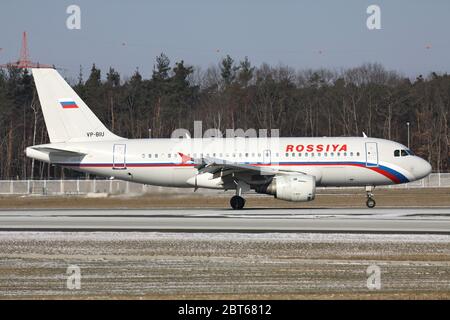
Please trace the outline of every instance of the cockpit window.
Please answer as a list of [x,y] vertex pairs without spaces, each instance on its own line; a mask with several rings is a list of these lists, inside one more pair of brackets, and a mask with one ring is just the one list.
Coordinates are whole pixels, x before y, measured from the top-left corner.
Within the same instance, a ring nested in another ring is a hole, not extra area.
[[413,156],[414,154],[411,150],[407,149],[402,149],[400,150],[394,150],[394,157],[400,157],[400,156],[402,157],[410,155]]

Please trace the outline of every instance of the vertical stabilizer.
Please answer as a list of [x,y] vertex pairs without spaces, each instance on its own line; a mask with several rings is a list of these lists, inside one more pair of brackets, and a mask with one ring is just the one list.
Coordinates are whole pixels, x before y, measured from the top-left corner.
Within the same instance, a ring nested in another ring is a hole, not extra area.
[[117,140],[122,139],[108,130],[70,86],[55,69],[49,69],[45,68],[39,69],[34,68],[32,71],[50,140],[52,143],[59,142],[93,141],[110,140]]

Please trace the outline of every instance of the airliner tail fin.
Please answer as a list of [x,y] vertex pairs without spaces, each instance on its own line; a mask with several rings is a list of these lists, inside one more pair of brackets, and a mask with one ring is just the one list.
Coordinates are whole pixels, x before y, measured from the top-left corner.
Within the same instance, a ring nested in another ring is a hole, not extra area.
[[88,141],[113,140],[123,139],[108,130],[70,86],[55,69],[39,68],[34,68],[32,71],[44,117],[45,122],[49,136],[51,142],[65,142]]

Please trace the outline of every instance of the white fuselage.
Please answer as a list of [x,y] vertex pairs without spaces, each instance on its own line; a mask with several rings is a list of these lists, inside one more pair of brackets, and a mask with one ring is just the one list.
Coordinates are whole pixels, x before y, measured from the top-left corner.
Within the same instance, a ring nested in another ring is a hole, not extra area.
[[[314,176],[317,186],[372,186],[404,183],[420,179],[429,174],[431,167],[428,162],[409,153],[406,147],[393,141],[363,137],[325,137],[321,138],[219,138],[197,139],[123,139],[115,141],[74,142],[56,143],[38,146],[43,148],[48,147],[59,148],[85,154],[81,156],[75,154],[73,157],[55,155],[27,148],[27,156],[54,164],[97,175],[152,185],[178,187],[194,187],[193,178],[199,173],[194,163],[181,155],[186,155],[194,159],[206,157],[263,167],[269,167],[286,171],[300,172]],[[220,183],[220,179],[211,176],[199,182],[198,187],[228,189],[229,187]]]

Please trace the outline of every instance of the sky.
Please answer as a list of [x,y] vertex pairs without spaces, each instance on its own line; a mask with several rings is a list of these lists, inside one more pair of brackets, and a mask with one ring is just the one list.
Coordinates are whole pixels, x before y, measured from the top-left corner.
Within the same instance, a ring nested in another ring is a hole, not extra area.
[[[81,64],[85,78],[94,62],[104,73],[111,66],[125,76],[131,76],[137,67],[146,78],[150,76],[156,56],[163,52],[174,62],[184,60],[186,64],[206,69],[209,65],[217,65],[221,58],[228,54],[236,60],[242,60],[246,55],[255,66],[265,62],[274,65],[287,65],[297,69],[326,68],[338,70],[357,66],[367,62],[376,62],[410,77],[433,72],[450,73],[450,0],[421,1],[415,0],[313,0],[309,1],[280,0],[276,1],[260,0],[132,0],[128,1],[108,0],[1,0],[0,6],[0,63],[18,60],[22,32],[27,31],[29,39],[29,49],[32,60],[58,66],[67,78],[76,78]],[[69,5],[78,5],[81,12],[80,29],[67,29],[66,22],[70,15],[66,11]],[[369,30],[365,21],[371,16],[366,11],[369,5],[379,5],[381,29]]]

